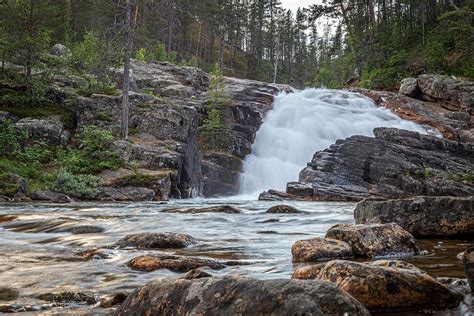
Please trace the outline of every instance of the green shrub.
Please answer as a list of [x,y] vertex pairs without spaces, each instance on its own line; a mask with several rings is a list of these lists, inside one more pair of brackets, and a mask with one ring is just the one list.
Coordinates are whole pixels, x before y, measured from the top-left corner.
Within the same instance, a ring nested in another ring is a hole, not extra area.
[[0,121],[0,157],[6,157],[14,155],[20,148],[20,142],[21,138],[19,133],[17,131],[14,123],[10,120]]
[[99,188],[100,182],[100,178],[96,176],[90,175],[75,175],[62,168],[51,175],[49,182],[49,186],[51,190],[73,196],[74,197],[84,197],[93,198],[97,196],[100,192]]

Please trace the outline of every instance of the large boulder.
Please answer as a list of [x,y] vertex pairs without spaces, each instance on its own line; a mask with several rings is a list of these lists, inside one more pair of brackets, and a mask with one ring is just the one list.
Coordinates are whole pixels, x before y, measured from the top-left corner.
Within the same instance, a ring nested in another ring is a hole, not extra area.
[[168,232],[163,233],[143,233],[128,235],[118,241],[114,244],[115,247],[124,248],[132,247],[142,249],[155,249],[178,248],[183,248],[191,245],[196,243],[196,241],[191,235]]
[[465,237],[474,236],[474,197],[453,197],[445,196],[439,197],[420,196],[411,198],[392,200],[366,199],[359,203],[354,212],[355,219],[357,224],[388,223],[395,222],[416,237],[450,237],[463,236]]
[[67,47],[63,45],[58,43],[53,46],[52,47],[50,50],[50,54],[54,56],[61,57],[69,57],[72,55],[71,50]]
[[55,203],[71,203],[75,201],[70,197],[64,194],[50,191],[37,191],[35,192],[31,192],[29,196],[33,200],[47,201]]
[[187,272],[198,268],[207,267],[214,269],[222,269],[226,266],[224,262],[208,259],[193,257],[158,255],[146,255],[133,258],[127,265],[134,270],[144,271],[149,272],[160,269],[167,269],[174,272]]
[[418,195],[437,196],[474,196],[474,187],[472,183],[472,167],[474,163],[474,150],[472,144],[452,141],[409,131],[392,128],[377,128],[373,130],[376,137],[358,136],[353,136],[344,140],[339,140],[328,148],[318,152],[314,155],[312,160],[300,173],[298,182],[290,182],[287,186],[287,192],[291,195],[313,200],[329,200],[340,201],[361,200],[368,197],[400,198]]
[[273,214],[288,214],[292,213],[294,214],[298,213],[302,213],[304,212],[292,206],[288,205],[276,205],[267,209],[266,213]]
[[406,78],[401,81],[401,82],[399,90],[399,93],[411,97],[416,97],[420,92],[420,88],[419,90],[417,79],[415,78]]
[[271,280],[260,280],[245,278],[225,277],[227,278],[203,278],[195,280],[179,280],[163,279],[154,281],[132,293],[118,309],[116,315],[241,315],[355,315],[369,315],[369,313],[360,303],[333,284],[321,281],[285,280],[281,279]]
[[332,227],[327,232],[326,237],[343,241],[350,245],[355,256],[364,257],[404,256],[414,255],[420,253],[420,248],[417,242],[413,236],[398,225],[393,222],[388,224],[373,224],[365,225],[339,224]]
[[309,240],[301,240],[294,243],[291,250],[292,252],[293,262],[314,262],[335,259],[342,259],[351,258],[354,256],[350,245],[346,242],[334,239],[317,237]]
[[427,308],[431,310],[451,308],[458,305],[462,297],[450,290],[428,274],[417,269],[381,266],[374,264],[369,264],[339,260],[335,260],[326,263],[300,268],[293,273],[293,279],[315,279],[333,282],[360,302],[372,312],[420,310]]

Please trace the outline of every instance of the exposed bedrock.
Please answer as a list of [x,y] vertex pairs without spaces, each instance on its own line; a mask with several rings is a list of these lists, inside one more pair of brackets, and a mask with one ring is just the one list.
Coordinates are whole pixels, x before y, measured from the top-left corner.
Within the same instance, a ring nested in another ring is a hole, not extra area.
[[313,279],[333,282],[360,302],[372,312],[420,310],[427,308],[432,310],[456,307],[462,299],[462,295],[452,291],[428,274],[409,264],[389,262],[385,260],[372,262],[368,264],[341,260],[335,260],[298,269],[292,274],[294,279]]
[[438,197],[424,196],[420,196],[412,198],[389,200],[368,199],[364,200],[357,205],[354,213],[355,219],[357,224],[378,223],[388,223],[392,222],[396,223],[408,231],[416,237],[426,238],[429,237],[468,237],[470,238],[474,236],[474,197],[450,197],[442,196]]
[[[375,137],[353,136],[343,140],[339,140],[328,148],[318,152],[314,155],[312,160],[300,173],[298,182],[290,182],[287,186],[287,195],[309,200],[357,201],[367,197],[400,198],[419,195],[434,196],[472,196],[474,192],[473,178],[474,154],[473,145],[469,143],[463,143],[403,130],[391,128],[376,128],[374,131]],[[270,199],[269,194],[265,193],[265,198]],[[283,195],[273,194],[277,198]]]
[[239,277],[227,277],[223,278],[202,278],[194,280],[176,279],[162,279],[151,282],[129,295],[126,301],[118,308],[116,315],[236,315],[370,315],[366,308],[352,297],[335,285],[325,281],[276,279],[272,280],[261,280]]
[[351,89],[352,91],[359,92],[373,99],[377,105],[385,107],[389,109],[402,118],[433,127],[440,131],[445,138],[466,142],[474,142],[474,82],[463,78],[458,78],[440,75],[425,74],[414,78],[407,78],[402,80],[399,93],[383,91],[379,91],[356,88]]
[[[115,172],[105,172],[101,175],[104,189],[99,198],[106,200],[132,201],[137,199],[144,200],[165,200],[169,198],[184,198],[199,194],[203,194],[207,196],[232,194],[236,192],[238,176],[244,158],[249,152],[257,131],[266,112],[271,109],[274,96],[281,91],[293,91],[289,86],[232,78],[225,78],[224,94],[230,101],[221,109],[223,120],[229,129],[226,141],[230,144],[227,150],[217,152],[208,150],[202,140],[201,127],[205,118],[210,78],[204,71],[193,67],[182,67],[164,62],[148,62],[132,61],[131,70],[130,116],[129,120],[130,136],[128,141],[117,140],[112,148],[128,163],[132,162],[138,166],[138,173],[125,168]],[[80,96],[70,88],[70,84],[58,81],[51,88],[49,95],[51,101],[75,115],[75,132],[79,134],[89,125],[95,125],[118,134],[121,111],[121,96],[98,95]],[[55,144],[67,142],[69,135],[60,124],[54,124],[48,121],[29,120],[20,124],[34,136]],[[112,69],[111,73],[120,89],[123,79],[123,69]],[[134,191],[139,191],[144,193],[134,198]],[[151,195],[142,189],[154,190]]]

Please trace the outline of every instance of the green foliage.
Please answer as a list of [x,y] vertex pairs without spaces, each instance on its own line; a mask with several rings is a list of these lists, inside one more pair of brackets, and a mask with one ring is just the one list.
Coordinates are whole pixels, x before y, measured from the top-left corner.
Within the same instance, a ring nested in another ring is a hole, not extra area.
[[94,174],[106,169],[116,169],[123,165],[123,162],[118,155],[118,154],[110,149],[115,139],[111,132],[94,126],[85,127],[83,138],[79,142],[79,149],[63,150],[59,151],[58,156],[59,165],[67,171],[77,174]]
[[140,61],[146,61],[146,49],[144,48],[139,48],[136,52],[134,58]]
[[11,120],[5,120],[0,122],[0,157],[6,157],[13,156],[19,151],[20,147],[20,142],[21,138],[19,134],[16,129],[15,125]]
[[207,117],[203,120],[203,130],[207,149],[225,151],[229,151],[228,128],[222,119],[222,108],[227,105],[229,101],[228,97],[224,94],[225,80],[222,72],[216,63],[213,71],[211,73],[211,80],[208,93]]
[[74,197],[81,197],[94,198],[100,193],[99,189],[100,183],[100,178],[96,176],[90,175],[75,175],[64,169],[60,169],[52,174],[48,180],[51,190],[73,196]]

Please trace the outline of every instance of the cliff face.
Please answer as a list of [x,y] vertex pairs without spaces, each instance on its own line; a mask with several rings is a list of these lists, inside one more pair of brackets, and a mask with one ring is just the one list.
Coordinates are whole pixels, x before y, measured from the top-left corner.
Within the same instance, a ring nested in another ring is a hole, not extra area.
[[[206,110],[207,92],[210,81],[209,75],[199,69],[191,67],[181,67],[167,63],[150,62],[146,63],[136,61],[131,64],[132,74],[132,92],[130,96],[130,141],[115,141],[114,148],[127,163],[134,162],[143,174],[156,174],[159,170],[164,177],[160,181],[160,192],[156,192],[156,184],[145,183],[139,184],[146,188],[155,190],[155,198],[160,199],[170,197],[183,198],[198,194],[207,196],[220,195],[229,195],[235,193],[240,169],[244,158],[250,151],[256,133],[266,112],[270,109],[275,95],[281,91],[290,91],[291,87],[226,77],[224,91],[230,102],[222,108],[222,115],[229,129],[228,140],[231,148],[227,151],[219,152],[208,150],[202,139],[201,128]],[[112,131],[118,135],[121,109],[121,96],[94,95],[85,97],[70,94],[64,87],[57,86],[53,89],[52,96],[56,102],[76,114],[78,133],[89,125],[95,125]],[[103,183],[108,187],[107,196],[114,199],[120,198],[121,193],[127,195],[122,187],[126,185],[130,189],[127,179],[129,172],[124,168],[115,173],[107,172],[102,175]],[[123,77],[122,69],[112,70],[119,86]]]

